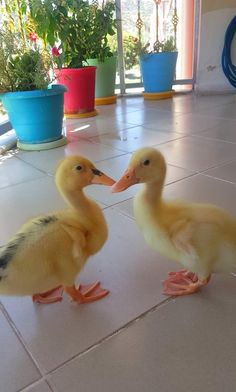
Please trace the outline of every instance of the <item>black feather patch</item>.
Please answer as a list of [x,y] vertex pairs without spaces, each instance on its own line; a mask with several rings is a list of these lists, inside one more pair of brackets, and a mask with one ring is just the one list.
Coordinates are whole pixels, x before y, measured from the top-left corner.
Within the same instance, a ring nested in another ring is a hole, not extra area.
[[4,249],[0,250],[0,269],[4,270],[7,266],[10,261],[16,252],[19,247],[25,239],[25,234],[22,233],[18,234],[5,246],[1,248],[3,248]]
[[41,218],[35,223],[39,224],[46,225],[50,223],[52,223],[58,220],[57,219],[55,216],[46,216]]
[[[22,233],[17,234],[6,246],[1,246],[0,249],[0,280],[4,277],[2,276],[1,275],[1,269],[2,271],[6,269],[9,263],[16,253],[19,247],[24,241],[28,237],[35,231],[31,228],[28,232]],[[39,219],[35,222],[35,224],[44,226],[54,222],[58,219],[54,216],[46,216]]]

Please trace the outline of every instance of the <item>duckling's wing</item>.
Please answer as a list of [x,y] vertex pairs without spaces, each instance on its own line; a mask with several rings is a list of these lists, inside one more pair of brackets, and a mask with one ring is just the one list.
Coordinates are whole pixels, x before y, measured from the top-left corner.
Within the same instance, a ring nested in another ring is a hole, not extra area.
[[10,263],[16,255],[20,249],[22,249],[25,245],[30,243],[32,244],[36,242],[40,237],[48,228],[52,227],[53,224],[57,222],[57,217],[53,215],[44,215],[46,216],[41,216],[33,219],[25,223],[17,233],[13,237],[9,242],[4,245],[0,247],[0,279]]
[[176,249],[188,255],[191,259],[195,259],[198,255],[193,243],[193,236],[196,229],[196,226],[194,222],[188,219],[181,219],[174,223],[171,228],[170,237],[173,244]]
[[86,244],[86,236],[81,230],[81,229],[63,222],[62,224],[61,222],[61,226],[71,238],[74,244],[74,256],[76,257],[80,256]]

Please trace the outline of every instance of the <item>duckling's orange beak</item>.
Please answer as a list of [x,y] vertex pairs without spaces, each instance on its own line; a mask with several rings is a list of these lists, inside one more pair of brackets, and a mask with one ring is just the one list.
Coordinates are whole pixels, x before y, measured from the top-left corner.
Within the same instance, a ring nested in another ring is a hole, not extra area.
[[99,170],[95,168],[91,170],[92,171],[94,175],[93,180],[92,178],[91,184],[99,184],[104,185],[111,186],[116,183],[115,182],[112,178],[109,177]]
[[140,181],[136,178],[135,171],[136,170],[128,168],[124,173],[120,179],[113,185],[111,190],[112,190],[113,193],[117,193],[123,191],[129,187],[133,185],[138,183]]

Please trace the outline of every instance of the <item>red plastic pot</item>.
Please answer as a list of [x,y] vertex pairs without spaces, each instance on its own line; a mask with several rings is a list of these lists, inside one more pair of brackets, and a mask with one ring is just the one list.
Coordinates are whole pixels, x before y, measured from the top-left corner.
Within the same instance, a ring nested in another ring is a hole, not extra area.
[[69,68],[55,69],[55,74],[57,79],[57,83],[62,84],[66,86],[68,91],[64,95],[64,112],[67,117],[88,117],[96,115],[97,113],[95,109],[95,84],[96,66],[88,66],[81,68]]

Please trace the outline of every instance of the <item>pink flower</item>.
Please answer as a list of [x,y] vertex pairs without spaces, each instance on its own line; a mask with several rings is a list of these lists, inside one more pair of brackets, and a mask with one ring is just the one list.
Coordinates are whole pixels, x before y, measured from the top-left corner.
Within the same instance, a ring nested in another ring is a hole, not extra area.
[[29,34],[29,38],[31,42],[36,42],[36,41],[38,38],[37,34],[33,32],[30,32]]
[[56,57],[59,57],[60,55],[60,53],[57,47],[53,47],[51,50],[52,55]]

